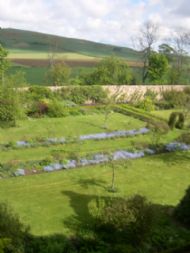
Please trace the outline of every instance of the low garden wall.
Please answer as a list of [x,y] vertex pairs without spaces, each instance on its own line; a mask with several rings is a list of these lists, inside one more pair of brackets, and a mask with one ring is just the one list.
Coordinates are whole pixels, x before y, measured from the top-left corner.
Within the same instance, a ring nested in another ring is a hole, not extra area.
[[[158,98],[159,98],[161,93],[164,91],[172,90],[183,91],[185,87],[189,87],[186,85],[105,85],[101,87],[108,92],[110,94],[118,94],[118,96],[123,96],[126,100],[131,98],[132,96],[136,95],[140,97],[143,97],[145,93],[149,90],[158,94]],[[49,86],[49,88],[53,91],[55,91],[60,89],[63,87],[68,87],[66,86]]]
[[183,91],[186,86],[187,88],[187,85],[123,85],[119,86],[115,85],[108,85],[102,87],[110,93],[110,94],[114,94],[119,93],[124,96],[125,96],[126,99],[129,99],[136,94],[137,96],[142,97],[143,97],[145,93],[149,90],[157,94],[158,94],[158,98],[160,98],[160,94],[164,91],[172,90]]

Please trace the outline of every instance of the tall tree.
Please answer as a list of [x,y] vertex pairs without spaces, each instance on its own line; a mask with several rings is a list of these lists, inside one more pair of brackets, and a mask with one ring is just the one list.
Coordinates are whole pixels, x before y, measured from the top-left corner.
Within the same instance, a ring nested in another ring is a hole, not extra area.
[[158,25],[154,23],[151,21],[146,21],[140,29],[139,34],[137,37],[137,39],[141,52],[142,50],[143,66],[142,77],[142,81],[144,84],[148,76],[148,71],[149,63],[151,52],[155,43],[157,42],[158,38]]
[[132,78],[128,65],[124,60],[114,57],[107,57],[99,62],[97,66],[93,72],[82,77],[84,83],[87,84],[91,85],[98,84],[104,85],[111,84],[116,85],[125,84],[129,84]]
[[7,50],[3,48],[1,44],[0,45],[0,75],[1,79],[0,81],[2,84],[3,86],[4,84],[4,79],[5,73],[9,66],[9,61],[7,60],[8,52]]
[[172,39],[170,39],[172,46],[174,50],[173,57],[172,55],[171,62],[170,81],[172,84],[176,84],[181,82],[182,81],[181,79],[185,74],[187,72],[186,68],[187,64],[186,64],[188,52],[189,40],[190,42],[189,37],[190,39],[189,33],[183,30],[177,31],[175,33],[173,37],[172,35]]
[[55,85],[61,86],[62,85],[67,84],[68,78],[69,80],[70,72],[71,72],[69,66],[64,63],[64,61],[59,61],[61,62],[54,63],[50,68],[48,72],[48,77],[52,82]]
[[158,84],[160,84],[164,82],[164,79],[168,69],[169,65],[168,66],[168,61],[165,55],[159,53],[153,52],[152,52],[149,59],[149,63],[147,75],[149,80]]

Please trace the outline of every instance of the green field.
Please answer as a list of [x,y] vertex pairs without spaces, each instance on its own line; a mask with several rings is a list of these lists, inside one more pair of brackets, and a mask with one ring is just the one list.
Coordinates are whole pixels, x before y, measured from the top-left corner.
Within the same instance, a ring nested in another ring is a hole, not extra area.
[[69,38],[47,34],[40,33],[8,28],[10,29],[0,29],[0,40],[2,45],[7,48],[14,50],[13,53],[17,53],[20,49],[26,52],[30,51],[47,52],[51,51],[50,50],[64,53],[69,54],[79,55],[77,54],[88,56],[96,57],[109,56],[114,55],[127,58],[131,60],[139,59],[139,52],[136,51],[129,48],[121,47],[88,41],[86,40]]
[[39,85],[50,85],[51,83],[47,80],[46,75],[47,68],[50,55],[53,55],[54,59],[62,59],[72,68],[71,79],[75,77],[78,72],[75,68],[83,68],[83,72],[89,72],[89,68],[93,68],[102,57],[114,56],[122,58],[126,60],[130,66],[135,66],[141,63],[141,55],[139,52],[129,48],[110,45],[83,40],[63,37],[40,33],[9,28],[7,29],[0,29],[0,43],[4,47],[8,49],[9,53],[8,58],[12,61],[13,65],[10,69],[10,73],[13,73],[18,70],[25,72],[27,82],[32,85],[38,84]]
[[[87,222],[97,197],[104,196],[113,196],[104,189],[111,184],[111,175],[112,171],[109,165],[105,165],[92,167],[46,174],[17,178],[12,178],[1,181],[0,188],[0,201],[9,203],[20,216],[22,221],[31,226],[32,233],[39,235],[58,233],[63,233],[68,236],[72,231],[68,224],[73,218]],[[189,184],[190,170],[188,162],[190,158],[190,153],[179,153],[153,156],[133,161],[116,163],[116,185],[119,191],[113,195],[125,197],[135,194],[145,195],[150,201],[164,205],[176,205],[183,195],[185,190]]]
[[[13,59],[46,59],[46,61],[49,57],[49,53],[48,52],[38,51],[27,50],[17,49],[10,49],[9,52],[8,58]],[[77,53],[70,53],[58,52],[60,53],[55,53],[55,55],[57,59],[72,60],[84,60],[88,61],[89,60],[93,60],[98,59],[95,57],[84,55]]]
[[[42,138],[49,137],[76,137],[83,134],[98,133],[106,131],[103,127],[104,123],[104,114],[92,114],[94,115],[70,116],[63,118],[48,118],[34,119],[30,118],[29,120],[18,121],[17,127],[8,129],[0,129],[0,143],[19,140],[26,140]],[[112,113],[108,120],[108,130],[110,131],[126,129],[130,129],[139,128],[145,126],[145,123],[137,119],[131,118],[118,113]]]

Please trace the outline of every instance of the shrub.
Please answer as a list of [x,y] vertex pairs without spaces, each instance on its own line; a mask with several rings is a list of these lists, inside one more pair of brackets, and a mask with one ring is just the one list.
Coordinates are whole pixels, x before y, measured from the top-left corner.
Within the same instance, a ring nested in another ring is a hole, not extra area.
[[184,127],[185,119],[184,114],[183,113],[179,113],[178,116],[178,120],[176,124],[176,128],[181,129]]
[[125,84],[130,84],[132,79],[132,75],[127,64],[124,60],[114,57],[107,57],[98,63],[98,64],[94,71],[85,75],[83,75],[83,82],[87,85],[95,85],[99,84],[103,85],[114,84],[112,85]]
[[39,99],[41,100],[33,101],[33,103],[29,106],[27,114],[30,116],[35,117],[40,117],[46,114],[47,114],[49,105],[49,100],[47,99]]
[[162,91],[162,96],[161,103],[165,102],[166,109],[178,108],[182,106],[186,103],[187,98],[187,94],[184,93],[186,92],[174,90],[168,90],[163,92]]
[[74,87],[63,87],[59,92],[60,96],[61,94],[62,99],[70,100],[75,103],[78,104],[82,104],[86,101],[86,97],[84,93],[84,91],[80,86],[76,86]]
[[68,81],[70,76],[71,70],[69,66],[62,61],[53,64],[48,71],[47,76],[48,80],[49,78],[53,84],[54,85],[62,85],[67,84]]
[[5,88],[0,87],[0,126],[3,127],[8,127],[15,126],[16,124],[17,111],[18,107],[16,93],[13,89]]
[[176,112],[172,112],[170,115],[168,123],[169,127],[172,129],[175,127],[177,114]]
[[83,90],[87,100],[91,100],[94,103],[103,103],[107,97],[107,94],[105,90],[100,86],[96,85],[91,85],[93,86],[87,86],[83,87],[85,88],[81,87]]
[[100,103],[104,102],[105,98],[107,97],[106,93],[101,86],[97,86],[93,85],[94,86],[80,86],[64,87],[59,91],[57,92],[60,94],[61,98],[65,100],[69,100],[77,104],[84,104],[85,102],[90,100],[92,102],[96,103]]
[[190,144],[190,132],[186,133],[184,133],[179,137],[179,141],[183,143]]
[[188,187],[184,196],[180,202],[175,209],[174,214],[175,218],[180,222],[186,226],[190,228],[190,187]]
[[144,110],[149,112],[155,110],[155,106],[152,99],[149,97],[145,97],[143,100],[138,103],[137,107]]
[[175,127],[179,129],[182,129],[184,127],[185,119],[184,114],[182,113],[174,112],[173,111],[170,115],[168,123],[169,126],[172,130]]
[[15,253],[19,253],[24,251],[23,250],[24,239],[27,234],[27,230],[20,222],[18,217],[4,204],[0,204],[0,240],[8,239],[7,243],[5,246],[5,252]]
[[100,237],[107,242],[111,243],[120,243],[124,242],[135,246],[143,244],[143,242],[149,235],[153,226],[154,216],[152,205],[149,204],[145,198],[137,195],[132,198],[128,200],[122,199],[115,199],[107,201],[105,206],[101,212],[100,216],[98,217],[96,226],[97,232]]
[[51,100],[49,103],[47,110],[47,115],[50,117],[61,117],[66,116],[68,115],[66,111],[65,110],[66,106],[65,108],[62,103],[57,100],[53,99],[55,100]]
[[48,88],[40,86],[33,86],[31,87],[30,87],[26,93],[27,99],[29,99],[29,97],[32,101],[36,100],[34,101],[47,98],[48,99],[52,99],[54,97],[54,93]]

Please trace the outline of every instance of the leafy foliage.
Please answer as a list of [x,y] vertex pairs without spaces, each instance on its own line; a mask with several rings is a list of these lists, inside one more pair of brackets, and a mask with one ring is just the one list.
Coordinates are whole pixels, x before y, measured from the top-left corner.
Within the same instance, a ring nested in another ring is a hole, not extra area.
[[155,110],[155,106],[152,99],[150,97],[146,97],[138,103],[137,107],[139,107],[139,108],[144,110],[150,112],[154,110]]
[[[149,235],[151,231],[153,225],[154,219],[154,214],[152,206],[148,202],[145,198],[137,195],[132,198],[128,200],[120,199],[111,200],[107,202],[99,217],[98,218],[96,228],[99,235],[102,239],[111,244],[115,243],[116,244],[125,242],[134,246],[141,245],[144,241]],[[113,231],[110,235],[109,231]]]
[[2,250],[2,252],[17,253],[23,252],[25,236],[27,235],[27,231],[26,227],[22,225],[17,216],[4,204],[0,204],[0,250]]
[[17,102],[16,97],[13,90],[10,88],[4,87],[0,87],[0,126],[3,127],[7,127],[14,126],[16,125],[17,109]]
[[190,227],[190,187],[188,187],[184,196],[178,205],[175,210],[174,215],[178,221],[180,221],[182,223],[186,226]]
[[182,91],[178,91],[173,89],[165,91],[162,92],[162,100],[157,104],[164,109],[180,108],[184,106],[186,103],[189,95],[186,93]]
[[1,44],[0,45],[0,77],[1,77],[0,81],[3,85],[4,81],[4,75],[5,71],[9,68],[9,61],[7,60],[8,52],[7,50],[3,48]]
[[91,85],[97,84],[106,85],[110,84],[114,85],[123,84],[128,84],[132,81],[132,76],[129,69],[127,64],[125,61],[118,58],[110,57],[104,59],[97,65],[96,69],[92,73],[85,76],[84,74],[83,78],[84,84]]
[[53,85],[57,85],[61,86],[62,85],[67,84],[70,74],[71,71],[69,67],[63,62],[60,62],[53,64],[50,68],[47,76],[51,81]]
[[63,87],[59,92],[60,95],[62,99],[72,101],[77,104],[82,104],[86,102],[87,101],[89,101],[93,103],[102,103],[107,98],[107,94],[106,93],[102,88],[101,86],[94,85],[92,86],[87,86]]
[[168,61],[164,54],[159,54],[154,52],[152,53],[151,54],[149,59],[148,74],[148,79],[151,81],[159,84],[164,82],[165,73],[166,75],[168,68]]
[[182,113],[176,112],[172,112],[170,115],[170,117],[168,123],[169,126],[172,130],[175,127],[181,129],[184,127],[185,119],[184,114]]

